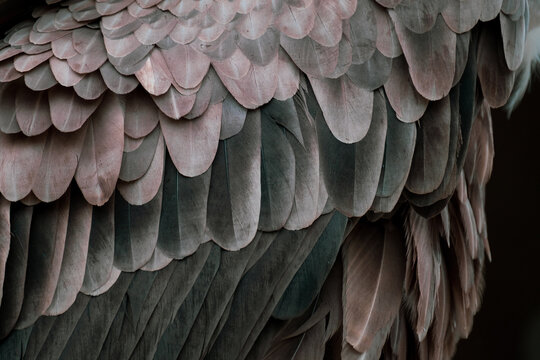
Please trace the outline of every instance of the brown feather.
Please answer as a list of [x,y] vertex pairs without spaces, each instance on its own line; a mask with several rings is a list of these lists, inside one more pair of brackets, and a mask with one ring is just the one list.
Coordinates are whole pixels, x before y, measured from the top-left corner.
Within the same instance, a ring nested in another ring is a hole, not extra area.
[[104,95],[104,100],[89,122],[81,155],[75,176],[76,181],[88,202],[94,205],[103,205],[110,197],[114,191],[121,167],[124,137],[124,112],[118,96],[112,94]]
[[353,84],[346,75],[338,79],[318,79],[314,77],[309,77],[315,95],[324,115],[327,124],[335,137],[340,141],[348,144],[357,142],[364,138],[367,133],[370,126],[373,107],[373,92],[365,90]]
[[389,329],[398,313],[401,302],[405,263],[405,258],[401,238],[397,229],[388,222],[384,227],[375,224],[359,223],[347,238],[343,248],[344,274],[343,298],[344,316],[344,333],[346,341],[358,352],[366,352],[371,348],[380,331],[384,329]]
[[139,87],[126,97],[126,110],[124,128],[125,134],[133,138],[141,138],[146,136],[152,132],[158,123],[158,115],[159,111],[149,95],[140,87]]
[[162,115],[160,117],[160,122],[163,132],[169,153],[176,167],[181,174],[190,177],[195,177],[205,172],[211,165],[217,150],[221,125],[222,107],[222,103],[218,103],[210,106],[206,112],[201,117],[191,120],[174,120]]
[[207,56],[199,52],[189,45],[179,45],[170,49],[161,51],[171,73],[178,85],[184,88],[193,88],[200,84],[207,72],[210,64],[210,62]]
[[95,71],[89,74],[88,74],[76,84],[73,88],[77,94],[82,98],[86,100],[94,100],[100,97],[107,89],[107,87],[99,71]]
[[487,1],[481,0],[462,1],[456,0],[449,0],[447,6],[443,9],[441,13],[447,25],[455,32],[459,34],[470,31],[476,24],[480,18],[483,8],[487,6],[483,4]]
[[126,200],[133,205],[142,205],[147,203],[155,197],[159,190],[162,182],[164,165],[165,149],[163,137],[159,134],[157,146],[151,163],[145,174],[140,178],[132,182],[127,183],[123,182],[119,182],[117,186],[119,191]]
[[[426,33],[418,34],[410,30],[403,25],[395,12],[389,12],[396,28],[396,32],[402,47],[404,55],[409,65],[409,71],[413,83],[420,94],[427,99],[432,100],[438,100],[448,94],[451,88],[454,76],[456,56],[455,52],[456,44],[456,34],[450,30],[442,18],[443,17],[439,17],[430,31]],[[419,3],[426,4],[432,0],[418,0]]]
[[30,193],[36,177],[38,173],[45,143],[47,137],[46,133],[32,137],[27,137],[23,135],[7,135],[0,133],[0,147],[2,151],[0,154],[0,189],[3,195],[10,201],[16,201],[20,200]]
[[65,247],[57,286],[51,303],[45,313],[48,316],[61,314],[68,310],[75,301],[83,283],[85,271],[92,217],[92,206],[86,202],[81,193],[76,190],[72,190],[70,198],[70,205]]
[[450,100],[448,96],[437,102],[430,103],[426,112],[420,121],[420,126],[418,130],[416,141],[416,146],[406,187],[410,191],[417,194],[424,194],[429,193],[437,189],[443,180],[447,166],[449,155],[450,134],[451,126],[451,117]]
[[32,324],[45,312],[52,302],[60,273],[66,238],[68,222],[70,196],[68,192],[61,200],[41,207],[39,212],[34,212],[30,233],[29,252],[24,297],[20,315],[16,325],[17,329],[25,328]]
[[49,61],[49,65],[52,72],[59,84],[66,87],[71,87],[79,83],[84,76],[72,70],[67,61],[58,59],[55,57],[51,57]]
[[15,101],[15,109],[17,121],[22,132],[28,136],[33,136],[41,134],[51,126],[51,116],[49,110],[48,96],[46,92],[40,92],[36,93],[23,86],[19,86],[17,89]]
[[159,96],[152,96],[155,103],[164,114],[173,119],[179,119],[189,113],[193,106],[196,100],[196,94],[184,95],[177,91],[172,85],[167,92],[163,95]]
[[48,91],[49,97],[50,114],[52,122],[57,129],[63,132],[72,132],[80,129],[90,116],[91,116],[101,103],[102,98],[95,100],[86,100],[81,98],[71,89],[60,86],[55,86]]
[[392,107],[396,113],[398,119],[405,122],[416,122],[424,113],[428,105],[429,101],[423,97],[416,91],[408,72],[408,67],[404,57],[393,58],[391,73],[388,80],[384,86],[385,92]]
[[75,132],[68,134],[53,130],[49,131],[43,150],[43,154],[36,179],[32,188],[33,193],[41,200],[45,202],[50,202],[59,199],[67,190],[75,174],[87,128],[85,127]]

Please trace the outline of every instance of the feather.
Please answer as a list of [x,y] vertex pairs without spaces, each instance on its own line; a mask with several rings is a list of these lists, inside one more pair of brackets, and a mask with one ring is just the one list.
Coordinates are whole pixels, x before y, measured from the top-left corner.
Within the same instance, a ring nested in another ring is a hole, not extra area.
[[384,158],[378,185],[377,192],[377,197],[389,197],[397,193],[401,194],[404,185],[410,171],[416,142],[417,130],[415,124],[405,123],[398,120],[395,113],[387,102],[386,108],[387,112],[387,129]]
[[399,232],[390,222],[384,226],[373,224],[359,223],[348,237],[343,249],[344,275],[343,305],[344,309],[344,338],[357,352],[366,352],[371,348],[380,331],[390,326],[397,315],[400,307],[405,264],[405,257]]
[[282,34],[281,33],[280,43],[282,47],[287,53],[295,64],[305,73],[314,77],[320,78],[324,78],[333,73],[338,63],[339,53],[339,44],[332,47],[325,47],[317,43],[309,37],[305,37],[299,40],[290,38]]
[[513,21],[510,17],[502,13],[500,16],[501,32],[503,43],[504,56],[509,70],[514,71],[518,69],[522,62],[524,54],[527,28],[526,30],[526,16],[521,16],[518,21]]
[[27,136],[33,136],[41,134],[51,126],[51,116],[49,110],[48,98],[46,92],[35,93],[29,89],[23,86],[18,86],[15,99],[15,111],[18,124],[23,133]]
[[[433,212],[432,215],[440,212],[455,190],[458,172],[462,165],[458,162],[459,151],[463,151],[464,144],[468,141],[464,130],[470,121],[464,111],[460,114],[460,110],[465,110],[465,105],[461,109],[459,102],[460,95],[459,88],[454,88],[450,94],[450,119],[449,138],[448,155],[442,181],[434,191],[424,195],[418,195],[408,191],[403,192],[407,198],[416,208],[419,212],[424,207],[424,211]],[[469,74],[462,80],[462,85],[469,81]],[[466,85],[475,88],[474,81],[473,84]],[[470,95],[464,95],[465,98],[470,99]],[[475,63],[473,61],[469,66]],[[432,210],[429,210],[431,206]]]
[[23,74],[18,72],[14,67],[13,63],[10,61],[5,61],[1,63],[0,64],[0,82],[4,83],[13,81],[23,76]]
[[203,80],[198,90],[196,99],[190,112],[184,118],[191,120],[196,118],[202,116],[211,104],[217,104],[222,102],[228,94],[228,92],[219,79],[214,70],[210,70],[207,76]]
[[43,204],[35,209],[30,230],[28,261],[28,266],[24,288],[24,298],[19,318],[15,326],[19,329],[27,327],[34,323],[47,309],[52,302],[60,273],[67,231],[70,197],[68,192],[60,201],[49,204]]
[[290,108],[290,113],[294,116],[273,117],[290,131],[285,133],[294,152],[296,168],[294,189],[295,191],[292,209],[284,228],[290,230],[297,230],[305,228],[311,225],[319,216],[318,209],[320,182],[322,181],[319,170],[320,158],[319,160],[320,151],[317,139],[317,131],[314,121],[309,112],[304,93],[302,91],[293,98],[293,102],[295,109]]
[[178,92],[172,85],[167,92],[163,95],[159,96],[152,96],[155,103],[161,111],[170,118],[175,119],[179,119],[189,113],[193,106],[196,100],[196,94],[184,95]]
[[147,272],[156,272],[164,268],[171,263],[172,259],[166,255],[156,246],[150,260],[140,269]]
[[126,105],[124,127],[125,134],[133,138],[141,138],[149,135],[156,126],[158,122],[158,110],[155,104],[145,91],[142,88],[138,87],[126,97]]
[[462,34],[457,35],[456,44],[456,62],[453,83],[452,81],[452,86],[455,86],[462,79],[463,73],[468,62],[469,56],[469,50],[471,42],[471,32],[467,32]]
[[132,356],[136,358],[145,358],[152,357],[153,353],[157,347],[159,340],[163,335],[169,325],[174,319],[179,309],[193,287],[198,277],[204,272],[209,270],[214,266],[216,261],[219,263],[220,249],[214,245],[208,244],[204,246],[192,256],[181,262],[175,262],[176,267],[173,274],[170,278],[161,298],[162,299],[155,307],[154,311],[150,313],[144,330],[140,340],[136,344],[132,352]]
[[[124,295],[134,274],[123,273],[109,291],[98,297],[96,297],[90,301],[80,317],[62,352],[60,359],[64,359],[83,358],[87,357],[96,358],[101,349],[111,323],[121,304]],[[89,347],[83,345],[91,337],[93,346]]]
[[2,100],[0,103],[0,131],[6,134],[10,134],[17,133],[21,131],[17,121],[16,114],[16,107],[15,105],[17,89],[20,86],[25,86],[17,82],[12,83],[4,84],[0,85],[0,96]]
[[[348,21],[350,27],[349,32],[349,37],[352,47],[352,63],[356,64],[360,64],[368,60],[372,55],[376,48],[377,33],[376,20],[373,9],[372,1],[366,0],[358,0],[357,10]],[[345,33],[347,33],[347,27],[345,27]]]
[[149,261],[153,253],[158,237],[159,223],[159,219],[162,202],[162,192],[158,191],[156,196],[151,200],[143,205],[131,205],[120,196],[118,191],[116,194],[115,205],[115,231],[114,266],[120,270],[132,272],[140,268]]
[[99,108],[92,116],[88,126],[81,155],[75,176],[76,181],[88,202],[94,205],[103,205],[113,193],[120,171],[124,138],[124,112],[118,96],[110,94],[110,96],[105,96],[103,101]]
[[57,129],[63,132],[72,132],[81,128],[88,119],[96,110],[102,101],[102,98],[95,100],[85,100],[81,98],[71,89],[66,88],[62,86],[55,86],[48,91],[49,96],[50,116],[52,122]]
[[420,121],[421,131],[418,131],[418,135],[416,139],[416,144],[410,172],[407,182],[407,189],[412,192],[418,194],[425,194],[433,191],[438,188],[444,177],[449,155],[451,113],[450,98],[446,96],[443,100],[431,103],[426,112]]
[[173,41],[179,44],[186,45],[192,42],[196,38],[200,31],[200,28],[197,26],[188,26],[180,22],[172,30],[169,35]]
[[346,73],[348,78],[358,87],[369,90],[374,90],[384,85],[389,78],[392,67],[392,59],[385,56],[377,50],[376,50],[371,58],[362,64],[352,64]]
[[160,114],[160,122],[169,152],[174,163],[179,172],[186,176],[191,177],[197,176],[205,172],[211,165],[217,150],[219,141],[220,124],[222,113],[222,104],[218,103],[209,107],[207,111],[199,118],[192,120],[174,120]]
[[[436,301],[436,296],[440,282],[441,262],[442,262],[438,231],[434,226],[433,220],[429,220],[422,217],[411,209],[407,218],[407,240],[408,252],[414,250],[414,256],[416,260],[416,270],[419,293],[416,311],[417,316],[415,328],[416,334],[420,342],[424,339],[433,320]],[[413,250],[409,247],[415,247]]]
[[201,309],[197,315],[197,319],[193,325],[180,353],[180,357],[192,358],[196,354],[205,354],[214,342],[214,334],[219,334],[222,326],[222,322],[227,319],[230,308],[231,301],[237,288],[238,284],[247,270],[247,265],[259,252],[261,241],[268,240],[271,244],[273,237],[265,237],[259,232],[253,241],[246,247],[238,251],[233,252],[221,251],[221,260],[219,269],[204,299]]
[[207,73],[209,68],[210,62],[207,56],[199,52],[189,45],[178,45],[167,50],[160,50],[168,67],[171,72],[175,82],[180,86],[187,89],[195,87],[200,84],[204,77]]
[[60,30],[46,33],[39,32],[29,28],[29,32],[27,40],[34,44],[40,45],[44,45],[50,43],[51,43],[57,39],[64,37],[69,34],[69,31],[64,30]]
[[56,58],[65,60],[78,54],[74,47],[71,33],[68,33],[67,35],[51,41],[51,49],[53,54]]
[[20,359],[24,357],[25,349],[32,330],[32,326],[28,328],[20,331],[15,331],[12,336],[8,339],[0,343],[0,352],[5,355],[9,358],[16,359],[16,358]]
[[3,294],[3,288],[6,272],[6,265],[8,257],[10,250],[11,234],[10,213],[10,209],[11,203],[7,200],[0,196],[0,305],[2,300]]
[[207,230],[215,242],[225,249],[230,250],[237,250],[247,245],[254,237],[257,227],[261,202],[260,171],[261,128],[259,111],[248,112],[244,127],[238,135],[220,142],[212,168],[212,173],[210,185],[210,193],[208,199]]
[[251,64],[249,60],[246,56],[238,47],[230,56],[224,59],[220,60],[212,60],[212,65],[216,72],[221,75],[233,79],[238,80],[242,78],[248,74]]
[[281,230],[264,254],[249,271],[245,273],[237,288],[229,313],[234,314],[241,310],[243,317],[229,316],[211,349],[206,356],[210,358],[220,358],[219,354],[225,354],[233,358],[244,358],[247,354],[267,321],[285,289],[309,253],[330,219],[331,215],[326,215],[317,220],[309,230],[297,231],[291,231]]
[[67,61],[58,59],[55,57],[51,57],[49,60],[49,65],[54,76],[58,82],[60,84],[65,87],[71,87],[79,83],[84,76],[72,70]]
[[314,0],[305,7],[298,7],[285,3],[282,6],[274,21],[274,24],[281,33],[292,39],[302,39],[314,28],[316,14]]
[[339,49],[338,58],[336,67],[332,73],[328,77],[335,79],[341,77],[347,72],[350,67],[352,63],[353,51],[351,43],[347,38],[344,35],[338,45]]
[[107,203],[100,207],[93,206],[92,218],[85,272],[81,292],[88,295],[95,291],[105,284],[110,277],[113,265],[114,251],[114,196]]
[[442,0],[402,0],[394,7],[399,20],[399,24],[402,24],[410,30],[417,34],[424,34],[434,27],[438,17],[439,12],[446,6],[446,2]]
[[313,27],[309,33],[309,37],[316,41],[318,43],[323,46],[330,47],[337,45],[341,39],[342,35],[342,22],[335,9],[334,4],[327,2],[322,2],[317,6],[315,19]]
[[24,80],[25,84],[31,89],[35,91],[41,91],[46,90],[57,84],[57,82],[54,76],[48,63],[44,63],[24,74]]
[[503,0],[497,0],[487,1],[483,0],[483,6],[480,18],[481,21],[485,22],[489,21],[493,19],[498,15],[500,11],[502,6]]
[[193,254],[202,243],[206,241],[205,233],[207,218],[207,203],[210,185],[211,169],[197,177],[189,178],[179,174],[168,154],[165,163],[163,186],[163,197],[158,240],[158,247],[166,256],[181,259]]
[[12,330],[16,323],[20,313],[24,298],[24,291],[28,260],[30,230],[32,219],[33,207],[28,207],[18,203],[14,203],[11,207],[10,212],[10,229],[11,239],[9,253],[5,267],[5,275],[3,285],[3,295],[0,307],[0,338],[6,337]]
[[141,139],[142,143],[135,149],[129,152],[124,149],[121,168],[119,176],[119,179],[127,182],[134,181],[140,178],[148,171],[153,159],[161,133],[159,128],[154,128],[154,130],[148,135]]
[[224,140],[229,138],[237,134],[242,130],[247,114],[247,110],[236,101],[233,96],[229,94],[224,100],[222,104],[221,128],[220,131],[220,140]]
[[171,85],[171,80],[173,77],[165,60],[161,52],[157,49],[153,50],[140,69],[135,72],[135,75],[143,87],[151,94],[155,96],[164,95]]
[[25,357],[29,359],[38,358],[59,358],[82,313],[85,309],[90,299],[89,296],[79,295],[73,305],[65,313],[58,317],[42,317],[37,321],[32,330],[32,334],[25,353]]
[[197,49],[205,54],[212,59],[223,60],[229,57],[235,51],[236,47],[235,43],[238,35],[235,31],[225,31],[219,38],[215,40],[210,42],[206,42],[199,39],[195,39],[190,45],[194,46]]
[[157,43],[167,36],[172,30],[177,23],[176,18],[167,13],[163,13],[162,12],[163,16],[158,17],[156,21],[151,23],[144,23],[134,31],[134,35],[141,44],[146,45],[153,45]]
[[240,104],[249,109],[254,109],[269,101],[273,96],[277,87],[277,78],[275,75],[278,69],[278,57],[276,53],[273,59],[265,66],[260,66],[252,64],[247,74],[238,80],[230,78],[222,74],[216,69],[217,74],[225,86]]
[[[424,34],[417,34],[403,26],[399,21],[395,13],[391,12],[390,13],[396,27],[396,32],[409,67],[409,72],[413,83],[420,94],[424,97],[430,100],[438,100],[448,94],[450,90],[454,76],[456,56],[455,52],[456,44],[456,34],[449,29],[442,18],[438,18],[434,25],[432,30]],[[417,1],[423,4],[429,1]]]
[[114,67],[111,63],[107,62],[102,66],[100,68],[100,72],[102,76],[105,83],[110,90],[117,94],[125,94],[129,93],[135,89],[139,84],[139,83],[135,76],[125,76],[119,73]]
[[299,87],[299,81],[300,77],[299,70],[293,62],[289,57],[284,51],[280,49],[278,57],[278,75],[276,91],[275,90],[274,98],[283,101],[290,98],[298,91]]
[[[282,128],[272,119],[271,114],[270,107],[275,106],[278,101],[273,101],[261,110],[262,141],[261,148],[261,208],[259,218],[259,229],[265,231],[274,231],[283,228],[290,214],[293,205],[295,180],[295,159],[293,150]],[[279,114],[278,115],[284,116],[287,114]]]
[[353,84],[349,78],[345,76],[338,79],[318,79],[310,76],[309,79],[318,102],[322,110],[325,120],[333,135],[340,141],[348,144],[355,143],[363,139],[366,135],[370,126],[373,109],[373,92],[365,90]]
[[203,303],[211,287],[217,285],[213,282],[220,267],[222,250],[216,251],[215,249],[211,254],[188,294],[169,325],[165,330],[160,338],[155,340],[156,344],[149,348],[145,349],[148,356],[158,359],[172,358],[177,357],[182,349],[187,337],[189,336],[196,320],[202,309]]
[[328,224],[316,242],[312,250],[303,263],[283,294],[279,302],[276,306],[272,314],[273,317],[284,320],[301,316],[308,309],[320,292],[323,285],[335,262],[343,240],[347,217],[337,212],[334,212]]
[[141,178],[129,183],[119,182],[117,186],[118,189],[126,201],[133,205],[142,205],[147,203],[153,199],[159,191],[163,178],[163,174],[165,147],[163,138],[159,136],[157,145],[151,162],[147,171]]
[[41,161],[37,175],[32,188],[33,193],[41,200],[45,202],[50,202],[59,199],[67,190],[75,174],[77,167],[86,131],[86,127],[74,133],[67,134],[56,131],[49,131],[43,150]]
[[376,23],[377,34],[376,43],[376,48],[386,57],[394,58],[402,54],[402,50],[398,40],[394,25],[387,11],[379,6],[372,6]]
[[249,61],[255,65],[264,66],[270,63],[274,58],[279,49],[279,33],[274,29],[270,27],[261,36],[254,39],[251,39],[243,37],[239,37],[237,44],[239,48]]
[[5,198],[12,202],[20,200],[30,193],[36,177],[38,173],[46,138],[46,134],[45,133],[32,137],[27,137],[23,135],[10,135],[0,134],[0,146],[2,149],[0,156],[0,189]]
[[92,206],[87,203],[80,192],[73,186],[70,196],[70,204],[65,246],[61,269],[59,276],[58,282],[53,299],[45,314],[49,316],[62,314],[69,309],[76,300],[79,291],[83,284],[92,218]]
[[[321,156],[322,170],[331,203],[339,210],[347,216],[362,216],[370,208],[377,190],[383,159],[387,125],[386,106],[384,98],[381,92],[376,92],[374,99],[374,107],[370,129],[364,139],[354,144],[345,144],[334,138],[327,128],[320,114],[316,116],[318,129],[320,146],[324,151]],[[341,174],[336,178],[335,174]]]
[[78,96],[86,100],[94,100],[100,97],[107,89],[107,87],[100,73],[96,71],[86,75],[73,87]]
[[45,65],[44,62],[48,60],[52,55],[52,51],[48,51],[34,55],[24,54],[19,55],[15,57],[13,63],[16,70],[22,73],[25,73],[34,69],[40,65]]
[[479,39],[477,60],[478,76],[484,97],[487,102],[490,106],[495,108],[504,105],[510,96],[514,83],[515,77],[515,73],[509,70],[503,58],[504,51],[501,45],[491,39],[496,34],[500,34],[499,26],[494,25],[488,25],[482,29]]
[[270,4],[265,4],[251,10],[246,14],[237,18],[235,24],[235,28],[238,32],[240,36],[251,40],[255,40],[263,35],[272,23],[273,18],[272,9]]
[[441,13],[446,23],[453,32],[460,34],[470,31],[476,24],[480,18],[483,8],[487,5],[484,5],[485,1],[483,0],[462,1],[458,0],[450,0],[448,4],[442,11]]
[[404,57],[393,59],[392,68],[389,78],[385,84],[384,89],[390,103],[395,112],[398,119],[404,122],[415,122],[423,115],[426,110],[429,101],[420,95],[416,90],[408,73],[407,64]]

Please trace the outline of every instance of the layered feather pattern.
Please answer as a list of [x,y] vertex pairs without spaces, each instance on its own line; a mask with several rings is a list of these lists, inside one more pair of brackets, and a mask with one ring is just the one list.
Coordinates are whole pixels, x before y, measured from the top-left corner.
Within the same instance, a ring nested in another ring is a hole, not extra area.
[[32,16],[7,31],[0,45],[0,334],[0,357],[49,358],[321,359],[326,358],[363,359],[404,358],[417,350],[420,358],[446,359],[453,353],[457,340],[468,335],[482,293],[482,269],[489,252],[484,211],[484,188],[491,171],[493,148],[489,110],[506,102],[523,55],[528,11],[527,1],[291,0],[276,1],[238,0],[47,0]]

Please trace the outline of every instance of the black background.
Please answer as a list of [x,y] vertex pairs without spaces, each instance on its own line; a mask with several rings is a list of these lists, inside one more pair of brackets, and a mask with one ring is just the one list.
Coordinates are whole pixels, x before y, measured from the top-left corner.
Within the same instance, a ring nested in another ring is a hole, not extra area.
[[491,179],[487,186],[486,205],[489,239],[493,260],[487,265],[486,278],[486,286],[482,307],[475,318],[474,326],[469,339],[460,341],[455,359],[540,359],[540,157],[540,79],[537,78],[521,104],[509,119],[502,109],[493,110],[493,122],[495,146],[494,168]]

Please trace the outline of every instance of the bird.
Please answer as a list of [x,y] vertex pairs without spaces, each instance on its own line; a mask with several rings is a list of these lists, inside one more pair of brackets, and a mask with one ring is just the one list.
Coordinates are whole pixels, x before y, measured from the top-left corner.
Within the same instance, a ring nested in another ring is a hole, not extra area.
[[50,0],[29,2],[24,6],[10,0],[0,2],[1,22],[5,32],[0,48],[0,359],[450,359],[459,340],[469,335],[482,298],[485,265],[491,258],[484,207],[486,185],[491,173],[494,151],[490,109],[518,103],[526,88],[537,56],[526,32],[537,24],[536,0]]

